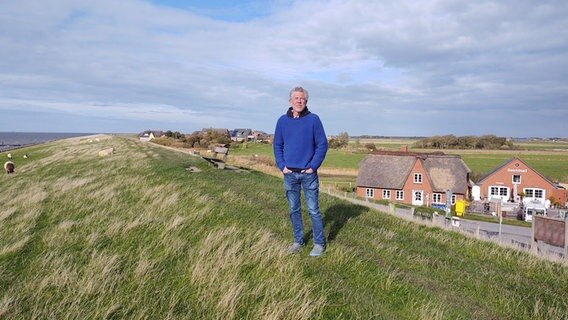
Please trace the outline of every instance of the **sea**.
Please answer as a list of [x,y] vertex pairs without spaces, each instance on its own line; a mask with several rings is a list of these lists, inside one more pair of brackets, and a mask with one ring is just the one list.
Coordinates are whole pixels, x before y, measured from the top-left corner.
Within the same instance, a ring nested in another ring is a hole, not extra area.
[[0,132],[0,152],[19,148],[61,139],[76,137],[87,136],[95,134],[96,133],[80,133],[58,132]]

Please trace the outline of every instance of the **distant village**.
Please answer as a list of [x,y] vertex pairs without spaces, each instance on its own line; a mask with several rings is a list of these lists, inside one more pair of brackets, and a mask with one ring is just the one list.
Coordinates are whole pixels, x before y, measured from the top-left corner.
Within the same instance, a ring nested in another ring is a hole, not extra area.
[[[498,202],[503,204],[503,209],[515,215],[522,215],[523,208],[533,207],[545,212],[551,206],[565,207],[568,202],[568,191],[557,181],[552,181],[545,177],[519,158],[511,158],[484,176],[473,181],[470,169],[459,156],[437,152],[431,153],[409,152],[407,148],[399,151],[386,151],[369,149],[369,153],[360,164],[354,192],[361,198],[381,200],[416,206],[438,206],[455,205],[458,200],[471,200],[475,202]],[[272,137],[265,132],[251,129],[232,129],[205,128],[188,135],[183,135],[178,132],[148,130],[139,134],[140,141],[148,141],[164,136],[182,140],[186,147],[202,147],[209,148],[213,145],[227,145],[233,142],[270,142]],[[498,137],[491,135],[479,137],[457,137],[451,135],[447,136],[425,138],[419,142],[417,147],[424,143],[426,147],[447,147],[452,144],[462,148],[466,145],[485,145],[497,149],[512,148],[511,139]],[[337,144],[337,140],[349,139],[348,133],[343,133],[336,137],[330,137],[330,147]]]
[[183,134],[178,132],[154,130],[147,130],[139,134],[139,139],[142,141],[148,141],[165,136],[167,137],[191,141],[192,138],[198,138],[202,139],[205,137],[210,137],[218,143],[227,143],[231,141],[238,142],[257,142],[266,141],[271,139],[271,135],[263,131],[250,129],[232,129],[232,130],[224,128],[205,128],[199,131],[195,131],[190,134]]

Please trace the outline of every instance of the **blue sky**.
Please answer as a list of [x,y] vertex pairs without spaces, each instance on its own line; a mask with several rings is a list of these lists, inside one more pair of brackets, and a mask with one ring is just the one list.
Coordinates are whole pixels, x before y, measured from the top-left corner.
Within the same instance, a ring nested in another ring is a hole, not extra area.
[[410,136],[495,134],[501,136],[530,137],[568,137],[568,35],[568,1],[501,1],[361,1],[339,0],[209,1],[147,0],[52,1],[26,0],[14,1],[0,0],[0,131],[65,132],[122,132],[137,133],[148,129],[177,131],[188,133],[208,127],[249,128],[272,132],[277,118],[286,111],[289,89],[300,84],[310,91],[309,108],[320,116],[328,134]]

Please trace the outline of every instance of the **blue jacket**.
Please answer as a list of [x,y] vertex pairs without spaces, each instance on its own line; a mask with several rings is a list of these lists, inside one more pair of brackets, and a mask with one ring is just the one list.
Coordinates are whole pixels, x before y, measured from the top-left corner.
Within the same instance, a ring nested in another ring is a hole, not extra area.
[[312,168],[315,172],[319,168],[324,160],[328,147],[327,138],[321,121],[317,115],[310,112],[306,106],[299,118],[293,118],[292,111],[290,107],[287,114],[283,115],[278,119],[275,130],[273,143],[273,147],[276,164],[282,172],[285,166],[292,170],[297,169],[305,169]]

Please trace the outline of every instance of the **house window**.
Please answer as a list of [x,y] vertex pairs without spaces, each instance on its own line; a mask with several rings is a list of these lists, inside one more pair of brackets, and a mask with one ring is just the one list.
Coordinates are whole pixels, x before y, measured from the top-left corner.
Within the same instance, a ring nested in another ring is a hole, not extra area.
[[439,193],[435,193],[432,195],[432,199],[433,203],[438,203],[436,204],[442,203],[441,198],[441,194]]
[[490,188],[490,194],[491,196],[500,197],[502,196],[507,197],[509,193],[509,189],[506,187],[501,187],[493,186],[491,187]]
[[422,183],[422,174],[419,173],[415,173],[414,176],[414,183]]
[[404,191],[398,190],[396,192],[396,200],[404,200]]
[[383,199],[390,199],[391,195],[391,194],[390,190],[383,190]]
[[521,182],[521,176],[519,175],[513,175],[512,178],[512,183],[515,184],[520,184]]
[[369,198],[374,198],[374,189],[370,188],[367,188],[366,191],[366,197]]
[[544,199],[544,190],[542,189],[531,188],[529,189],[524,189],[525,197],[525,198]]

